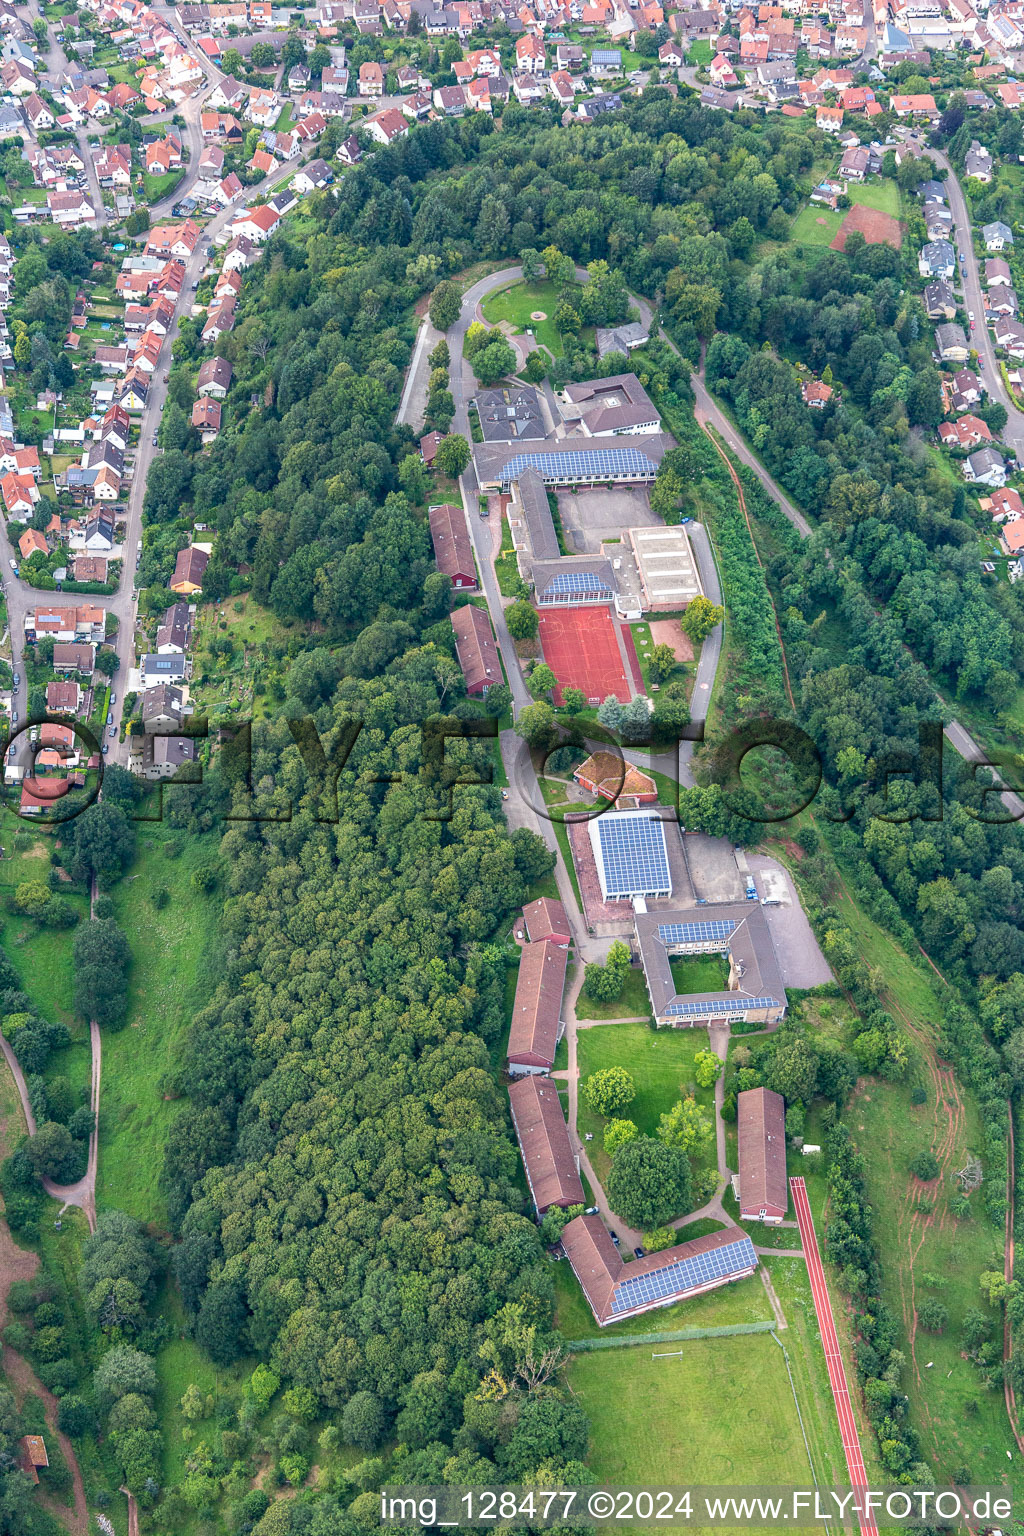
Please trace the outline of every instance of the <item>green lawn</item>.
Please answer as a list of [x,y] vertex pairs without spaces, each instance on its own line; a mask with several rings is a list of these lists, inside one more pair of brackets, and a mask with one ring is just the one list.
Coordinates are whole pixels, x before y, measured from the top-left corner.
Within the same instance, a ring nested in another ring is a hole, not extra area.
[[[183,1033],[212,985],[208,952],[220,896],[196,893],[190,880],[196,866],[209,860],[212,846],[174,833],[173,840],[183,848],[178,858],[166,857],[168,830],[163,826],[141,832],[135,865],[112,892],[117,918],[127,932],[133,955],[129,981],[128,1027],[104,1038],[97,1204],[122,1209],[143,1220],[162,1224],[166,1208],[158,1184],[167,1133],[177,1111],[165,1097],[163,1079],[179,1061]],[[152,904],[152,892],[166,886],[171,898],[160,911]]]
[[790,244],[828,247],[837,233],[845,215],[843,210],[832,210],[823,205],[808,204],[797,214],[790,231]]
[[696,40],[691,45],[686,56],[687,63],[694,66],[706,65],[710,63],[714,52],[710,43],[705,40]]
[[[810,1470],[781,1348],[769,1333],[693,1341],[660,1347],[682,1353],[654,1359],[651,1346],[574,1355],[568,1377],[577,1400],[589,1417],[591,1432],[590,1467],[601,1482],[626,1485],[807,1484]],[[661,1325],[662,1313],[651,1314],[653,1329]]]
[[670,958],[670,967],[678,992],[682,994],[695,994],[726,990],[728,985],[729,963],[725,956],[718,954],[679,956]]
[[184,178],[185,174],[185,169],[178,169],[159,174],[144,173],[143,198],[147,205],[169,196]]
[[[657,1030],[632,1023],[580,1030],[578,1036],[578,1060],[581,1080],[593,1072],[615,1064],[626,1067],[636,1084],[636,1097],[621,1114],[633,1120],[643,1134],[655,1135],[661,1114],[671,1109],[695,1081],[693,1060],[697,1051],[709,1048],[706,1029]],[[580,1095],[577,1127],[581,1136],[591,1132],[595,1140],[587,1147],[597,1176],[603,1183],[611,1164],[601,1142],[606,1121],[588,1108]],[[713,1119],[713,1089],[696,1089],[695,1098]],[[695,1160],[698,1168],[714,1166],[714,1141],[703,1159]]]
[[[185,1461],[194,1446],[182,1434],[186,1422],[180,1410],[180,1402],[188,1387],[194,1383],[205,1396],[212,1394],[219,1400],[227,1396],[240,1397],[242,1387],[254,1368],[255,1360],[242,1360],[226,1368],[215,1367],[194,1341],[183,1334],[184,1316],[177,1293],[165,1285],[157,1298],[156,1310],[172,1324],[176,1336],[161,1348],[156,1357],[158,1389],[155,1405],[164,1435],[164,1481],[168,1486],[180,1483],[185,1474]],[[195,1439],[213,1438],[214,1421],[212,1416],[193,1425]]]
[[[55,930],[46,928],[29,919],[1,911],[0,941],[15,967],[27,993],[42,1016],[55,1021],[72,1022],[72,947],[75,929]],[[87,900],[81,896],[70,896],[82,919],[87,915]],[[39,878],[40,865],[30,872],[33,878]],[[47,864],[41,866],[44,879]]]
[[886,213],[897,219],[900,214],[899,189],[894,181],[887,179],[879,179],[873,182],[849,187],[849,196],[852,204],[865,206]]
[[[560,301],[560,296],[554,284],[547,281],[531,284],[520,281],[497,291],[483,301],[482,309],[485,319],[493,324],[503,321],[509,322],[519,334],[532,328],[537,342],[547,347],[553,355],[560,356],[562,352],[561,336],[553,324],[553,317]],[[541,311],[545,313],[546,319],[536,322],[530,319],[531,313]]]
[[581,992],[576,1005],[577,1018],[598,1020],[645,1017],[650,1016],[650,1003],[643,971],[639,969],[630,969],[627,973],[620,998],[610,1002],[597,1002],[587,996],[585,992]]

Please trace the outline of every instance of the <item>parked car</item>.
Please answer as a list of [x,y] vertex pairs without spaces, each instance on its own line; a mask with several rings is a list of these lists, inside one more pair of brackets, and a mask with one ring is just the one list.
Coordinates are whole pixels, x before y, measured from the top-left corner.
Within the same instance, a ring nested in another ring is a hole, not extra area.
[[585,1214],[590,1215],[594,1214],[598,1214],[598,1206],[592,1206],[586,1209]]
[[969,321],[974,321],[974,316],[973,311],[969,310],[968,313],[968,317]]
[[13,682],[15,687],[20,686],[21,681],[21,677],[20,673],[16,672],[13,675]]
[[633,1251],[635,1259],[640,1259],[645,1256],[645,1249],[641,1246],[636,1246]]
[[17,724],[19,720],[19,714],[17,710],[13,710],[11,717],[13,724]]
[[17,563],[14,558],[9,558],[9,563],[11,570],[17,575],[18,567]]
[[155,432],[152,438],[152,445],[154,448],[158,446],[158,436]]
[[616,1232],[612,1230],[609,1230],[609,1235],[612,1241],[615,1246],[620,1246],[620,1240]]
[[111,690],[109,698],[109,702],[112,706],[116,701],[116,691]]
[[117,728],[113,725],[110,725],[108,732],[108,736],[112,738],[115,737]]
[[109,727],[113,722],[113,712],[110,710],[108,710],[107,719],[106,723]]
[[109,750],[109,743],[104,743],[102,747],[102,755],[107,755]]

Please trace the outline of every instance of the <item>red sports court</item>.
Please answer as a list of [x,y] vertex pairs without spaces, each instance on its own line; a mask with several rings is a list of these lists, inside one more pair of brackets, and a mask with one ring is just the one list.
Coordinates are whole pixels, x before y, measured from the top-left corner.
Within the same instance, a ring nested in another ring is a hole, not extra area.
[[[842,1441],[851,1487],[860,1493],[867,1489],[868,1482],[829,1296],[804,1179],[793,1176],[789,1181],[810,1282],[831,1386],[837,1410]],[[857,1513],[862,1536],[878,1536],[877,1526],[870,1514]]]
[[615,695],[621,703],[628,703],[632,697],[614,624],[607,605],[557,607],[539,610],[539,633],[545,660],[558,678],[559,686],[555,691],[555,702],[562,703],[562,686],[576,687],[582,691],[591,705],[598,704],[609,695]]

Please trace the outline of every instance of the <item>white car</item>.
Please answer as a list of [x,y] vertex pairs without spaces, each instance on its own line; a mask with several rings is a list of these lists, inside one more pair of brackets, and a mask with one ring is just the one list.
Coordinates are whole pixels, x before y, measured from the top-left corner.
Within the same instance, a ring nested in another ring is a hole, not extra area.
[[973,322],[975,317],[973,311],[968,310],[968,317],[969,321]]
[[10,567],[13,572],[17,573],[18,567],[16,560],[10,557],[9,562]]

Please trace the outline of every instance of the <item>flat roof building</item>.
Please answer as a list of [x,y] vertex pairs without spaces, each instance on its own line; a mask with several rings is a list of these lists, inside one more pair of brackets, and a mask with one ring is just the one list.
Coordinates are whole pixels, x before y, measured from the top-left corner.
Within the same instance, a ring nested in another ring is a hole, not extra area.
[[644,611],[683,609],[698,596],[704,595],[697,564],[686,528],[678,526],[640,527],[626,530],[626,538],[636,564],[640,581],[642,606]]
[[567,949],[545,940],[522,946],[508,1046],[508,1069],[512,1076],[548,1072],[553,1064],[557,1044],[562,1032],[561,1008],[568,953]]
[[584,1194],[556,1084],[549,1076],[525,1075],[510,1083],[509,1090],[511,1115],[530,1191],[538,1217],[554,1205],[563,1208],[584,1204]]
[[756,1273],[758,1262],[752,1242],[738,1227],[729,1227],[627,1263],[622,1259],[599,1215],[582,1215],[569,1222],[562,1233],[562,1246],[600,1327],[701,1293]]
[[763,1087],[739,1092],[737,1098],[738,1134],[739,1197],[741,1219],[776,1224],[785,1218],[788,1202],[785,1132],[785,1104],[782,1095]]

